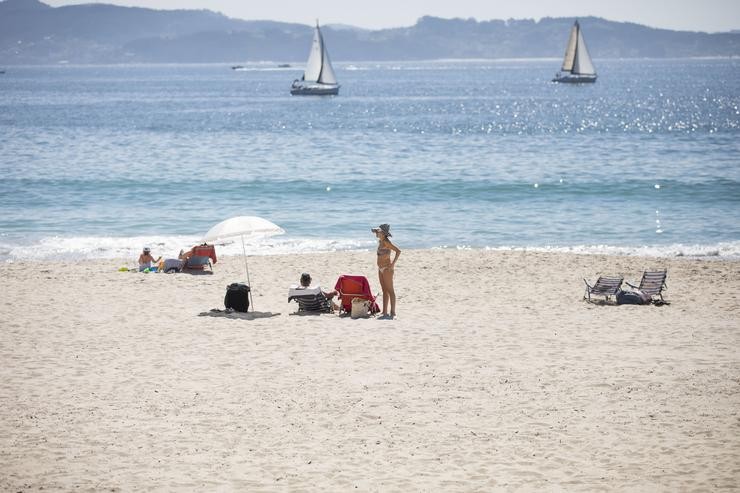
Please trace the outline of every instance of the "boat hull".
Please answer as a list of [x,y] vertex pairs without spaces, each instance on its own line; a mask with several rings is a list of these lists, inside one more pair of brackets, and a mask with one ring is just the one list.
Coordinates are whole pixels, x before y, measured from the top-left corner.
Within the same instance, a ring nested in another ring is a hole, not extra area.
[[290,91],[291,95],[315,95],[319,96],[328,95],[338,95],[340,85],[312,84],[310,85],[293,85]]
[[574,75],[570,74],[568,75],[557,76],[551,80],[552,82],[565,83],[594,83],[598,77],[595,75]]

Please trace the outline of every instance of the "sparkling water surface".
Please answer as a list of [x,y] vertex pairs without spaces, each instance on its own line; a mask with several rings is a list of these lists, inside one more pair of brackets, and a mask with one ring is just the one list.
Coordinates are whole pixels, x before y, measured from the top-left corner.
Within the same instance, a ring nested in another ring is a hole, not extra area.
[[288,89],[302,67],[279,69],[273,63],[253,64],[238,72],[222,65],[10,67],[0,78],[0,260],[131,257],[145,244],[167,257],[199,240],[212,225],[233,215],[259,215],[281,225],[288,234],[249,243],[250,253],[281,253],[371,248],[375,242],[368,228],[387,221],[399,246],[409,248],[457,247],[546,249],[627,254],[740,256],[740,60],[639,60],[596,60],[599,81],[586,85],[560,85],[549,82],[560,62],[553,60],[334,64],[342,88],[338,97],[290,97]]

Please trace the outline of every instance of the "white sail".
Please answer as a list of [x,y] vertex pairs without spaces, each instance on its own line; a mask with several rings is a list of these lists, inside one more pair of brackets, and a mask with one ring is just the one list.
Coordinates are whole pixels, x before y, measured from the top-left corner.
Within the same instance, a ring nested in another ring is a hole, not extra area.
[[314,82],[318,81],[322,71],[322,57],[324,49],[323,46],[323,40],[317,24],[314,32],[313,41],[304,73],[304,81]]
[[573,68],[574,61],[575,57],[579,31],[579,27],[577,21],[572,28],[568,42],[566,48],[563,64],[561,70],[566,72],[570,72]]
[[317,23],[315,30],[312,44],[304,74],[304,80],[308,82],[316,82],[326,84],[337,84],[336,76],[330,61],[329,55],[323,40],[323,36]]
[[320,76],[318,82],[326,84],[337,84],[337,79],[330,60],[328,52],[324,43],[323,42],[323,37],[320,33],[321,44],[323,47],[323,60]]
[[595,69],[587,49],[582,33],[579,28],[578,33],[577,47],[576,47],[572,70],[572,74],[591,75],[595,75]]

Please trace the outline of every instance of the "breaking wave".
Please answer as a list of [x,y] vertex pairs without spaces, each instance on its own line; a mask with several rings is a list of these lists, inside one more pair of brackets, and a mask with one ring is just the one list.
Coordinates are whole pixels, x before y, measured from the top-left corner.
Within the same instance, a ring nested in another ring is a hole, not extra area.
[[[7,238],[0,239],[0,260],[8,262],[19,261],[74,261],[98,259],[135,259],[145,245],[150,247],[154,255],[169,258],[176,258],[181,249],[187,249],[201,241],[198,236],[172,235],[164,236],[100,237],[88,236],[72,237],[54,236],[44,237],[34,241],[14,242]],[[740,259],[740,240],[710,244],[683,244],[627,246],[605,245],[537,246],[489,246],[481,248],[464,245],[441,245],[433,248],[478,249],[493,251],[519,251],[630,256]],[[344,238],[322,239],[281,236],[257,240],[245,239],[244,248],[239,240],[216,243],[220,256],[241,255],[243,251],[252,256],[315,253],[372,249],[375,242]]]

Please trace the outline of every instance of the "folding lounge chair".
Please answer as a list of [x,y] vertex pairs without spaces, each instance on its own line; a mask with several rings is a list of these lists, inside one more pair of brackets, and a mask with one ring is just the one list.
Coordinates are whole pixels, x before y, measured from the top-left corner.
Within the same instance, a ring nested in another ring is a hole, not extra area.
[[623,277],[616,277],[602,276],[597,279],[596,283],[592,286],[584,279],[586,286],[586,290],[583,298],[591,302],[591,295],[597,295],[604,296],[608,302],[610,296],[616,296],[620,289],[623,281]]
[[298,304],[298,313],[329,313],[333,312],[331,303],[322,292],[319,286],[311,287],[303,287],[293,286],[289,289],[288,302],[295,300]]
[[659,271],[644,271],[638,287],[628,282],[626,284],[631,287],[640,291],[651,297],[651,301],[656,296],[660,298],[661,302],[665,302],[662,295],[662,291],[668,289],[666,284],[667,270],[663,270]]
[[341,275],[336,283],[335,288],[339,295],[340,305],[340,315],[343,313],[350,314],[352,310],[352,300],[356,298],[367,300],[371,302],[370,311],[371,315],[381,311],[376,302],[376,298],[372,293],[369,282],[366,277],[362,276],[346,275]]

